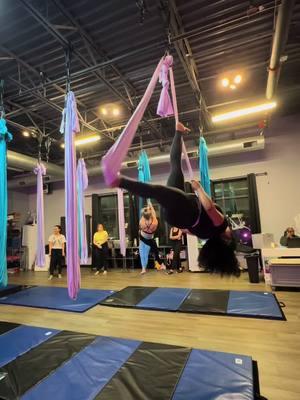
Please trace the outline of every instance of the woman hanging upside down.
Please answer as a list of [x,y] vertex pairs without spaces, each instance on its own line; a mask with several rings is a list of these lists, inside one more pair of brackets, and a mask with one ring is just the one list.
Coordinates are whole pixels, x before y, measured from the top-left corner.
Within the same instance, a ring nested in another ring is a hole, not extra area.
[[157,200],[163,208],[165,220],[172,226],[175,226],[184,231],[203,239],[208,239],[201,251],[199,257],[199,263],[209,271],[217,273],[238,276],[240,273],[238,262],[234,252],[235,248],[232,233],[224,216],[220,208],[214,204],[210,197],[206,194],[199,182],[193,180],[191,183],[194,193],[185,193],[184,188],[184,177],[181,164],[182,146],[182,135],[190,131],[181,123],[177,123],[176,127],[176,131],[171,148],[170,158],[171,168],[170,174],[167,182],[167,186],[157,185],[139,182],[122,176],[118,177],[112,186],[116,186],[127,190],[144,198],[152,198]]

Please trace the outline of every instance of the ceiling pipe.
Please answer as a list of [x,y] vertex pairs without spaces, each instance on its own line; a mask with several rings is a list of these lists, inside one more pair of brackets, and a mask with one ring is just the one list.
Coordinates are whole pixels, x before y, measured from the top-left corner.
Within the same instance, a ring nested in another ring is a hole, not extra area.
[[282,0],[282,1],[279,7],[276,21],[275,30],[273,38],[272,49],[268,71],[268,77],[266,91],[266,99],[271,100],[275,94],[279,79],[280,74],[280,70],[282,62],[281,58],[283,54],[287,40],[292,15],[292,11],[294,6],[295,0]]
[[[236,153],[240,153],[259,150],[263,149],[265,145],[265,140],[264,136],[256,136],[212,144],[208,146],[208,156],[211,157],[223,156]],[[31,175],[22,177],[21,176],[8,181],[8,189],[12,190],[17,189],[34,186],[36,183],[36,177]],[[152,166],[171,162],[170,161],[170,155],[168,151],[167,153],[150,157],[149,160]],[[53,166],[59,168],[59,175],[55,175],[49,176],[48,173],[44,179],[44,183],[62,181],[64,176],[64,171],[62,167]],[[127,160],[122,163],[122,170],[124,170],[137,167],[138,159]],[[102,172],[99,164],[95,166],[88,168],[88,176],[99,176]],[[198,158],[198,147],[194,147],[188,150],[188,154],[190,159]],[[36,159],[32,159],[36,163]],[[18,164],[19,168],[22,164]],[[30,159],[30,157],[24,156],[25,157]],[[51,167],[54,164],[50,164]]]
[[[8,167],[16,168],[21,170],[28,171],[33,171],[37,164],[37,159],[29,156],[25,155],[9,150],[7,152],[7,159]],[[56,165],[52,163],[47,163],[43,161],[43,163],[47,170],[47,175],[59,178],[64,178],[64,168],[60,166]]]

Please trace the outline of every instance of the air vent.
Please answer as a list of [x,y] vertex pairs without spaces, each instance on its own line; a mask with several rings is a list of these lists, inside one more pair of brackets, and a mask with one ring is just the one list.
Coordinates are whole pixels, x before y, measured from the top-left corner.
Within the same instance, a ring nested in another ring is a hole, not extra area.
[[257,145],[257,141],[251,141],[247,142],[244,142],[243,144],[243,148],[249,148],[253,147]]

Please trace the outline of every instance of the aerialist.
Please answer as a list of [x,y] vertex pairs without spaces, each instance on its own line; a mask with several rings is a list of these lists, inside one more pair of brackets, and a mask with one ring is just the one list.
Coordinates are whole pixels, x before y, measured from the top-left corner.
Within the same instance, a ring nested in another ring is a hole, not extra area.
[[[176,131],[171,148],[170,158],[171,170],[166,186],[139,182],[120,175],[116,176],[114,181],[111,180],[111,171],[109,171],[110,175],[106,180],[113,187],[119,187],[127,190],[144,198],[152,198],[158,201],[162,207],[165,219],[171,226],[175,226],[186,232],[196,236],[202,239],[208,239],[201,251],[199,257],[199,263],[211,272],[229,275],[234,275],[238,276],[240,272],[238,262],[234,252],[235,248],[235,243],[229,226],[221,210],[211,199],[205,192],[199,182],[194,180],[191,183],[194,193],[185,193],[184,188],[184,177],[181,164],[182,146],[182,135],[189,132],[189,129],[185,127],[181,122],[176,123]],[[104,170],[104,175],[109,172]]]

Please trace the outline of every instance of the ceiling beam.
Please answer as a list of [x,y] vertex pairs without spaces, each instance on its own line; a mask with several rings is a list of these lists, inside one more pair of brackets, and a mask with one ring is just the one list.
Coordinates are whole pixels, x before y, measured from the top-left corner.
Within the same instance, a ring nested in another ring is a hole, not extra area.
[[[19,0],[19,1],[32,17],[38,21],[64,48],[70,48],[71,44],[48,20],[27,0]],[[93,73],[99,80],[103,82],[110,92],[113,94],[126,105],[129,110],[133,110],[130,102],[119,90],[115,88],[113,84],[108,80],[99,72],[93,70]],[[91,65],[81,53],[75,48],[71,51],[85,67],[91,67]],[[148,122],[146,119],[144,119],[146,124],[151,128],[151,132],[155,137],[160,138],[160,134],[156,127]]]

